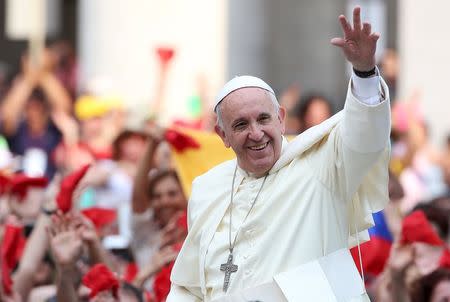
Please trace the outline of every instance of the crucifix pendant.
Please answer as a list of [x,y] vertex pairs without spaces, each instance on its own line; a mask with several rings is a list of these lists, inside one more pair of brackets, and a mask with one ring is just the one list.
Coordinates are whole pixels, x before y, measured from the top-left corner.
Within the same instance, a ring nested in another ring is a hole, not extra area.
[[230,278],[231,274],[237,272],[238,268],[238,265],[233,264],[233,255],[231,251],[228,257],[228,261],[220,266],[220,270],[224,272],[225,274],[223,288],[223,292],[227,292],[228,286],[229,288]]

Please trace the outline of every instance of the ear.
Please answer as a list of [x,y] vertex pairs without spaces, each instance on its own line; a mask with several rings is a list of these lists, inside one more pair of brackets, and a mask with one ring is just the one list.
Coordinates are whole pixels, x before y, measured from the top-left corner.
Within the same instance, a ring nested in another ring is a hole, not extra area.
[[279,121],[281,125],[281,131],[283,135],[285,132],[285,124],[286,110],[285,108],[280,106],[278,116]]
[[224,143],[225,147],[230,148],[231,145],[230,145],[225,133],[225,132],[220,126],[216,124],[214,130],[215,128],[215,131],[220,137]]

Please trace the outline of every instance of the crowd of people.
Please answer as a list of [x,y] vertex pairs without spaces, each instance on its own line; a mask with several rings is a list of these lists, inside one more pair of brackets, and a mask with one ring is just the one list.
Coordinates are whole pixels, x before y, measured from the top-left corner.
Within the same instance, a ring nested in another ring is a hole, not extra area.
[[[29,61],[27,55],[23,56],[20,72],[1,85],[0,96],[0,301],[164,301],[170,289],[170,272],[188,230],[186,215],[188,192],[184,189],[173,157],[174,141],[168,138],[166,129],[158,125],[158,112],[149,112],[150,118],[138,129],[127,129],[127,112],[123,102],[116,98],[86,92],[82,95],[76,95],[76,56],[65,43],[54,43],[44,51],[38,64]],[[373,301],[387,302],[408,301],[448,301],[450,297],[450,136],[443,151],[433,146],[428,139],[429,129],[420,108],[420,97],[416,95],[404,103],[393,99],[392,108],[391,158],[389,193],[391,201],[385,210],[374,215],[376,226],[370,230],[372,240],[351,250],[357,266],[364,278],[367,290]],[[303,93],[295,83],[280,95],[279,102],[287,109],[286,134],[295,135],[326,120],[336,111],[327,97],[317,93]],[[213,132],[214,113],[203,99],[203,109],[195,121],[173,123],[207,132]],[[392,92],[397,81],[396,53],[388,50],[379,67]],[[162,60],[160,76],[164,76],[169,62]]]

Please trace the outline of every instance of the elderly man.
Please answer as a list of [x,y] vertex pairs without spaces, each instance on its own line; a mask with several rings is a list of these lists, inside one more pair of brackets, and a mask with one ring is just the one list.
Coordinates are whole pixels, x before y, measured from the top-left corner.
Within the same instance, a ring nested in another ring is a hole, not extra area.
[[260,79],[249,76],[236,77],[226,84],[217,97],[215,109],[218,117],[216,131],[226,146],[233,149],[238,158],[219,165],[194,180],[188,212],[189,233],[175,264],[171,277],[172,287],[167,302],[198,301],[368,301],[363,284],[347,249],[368,239],[366,230],[373,225],[372,212],[381,210],[387,201],[387,195],[390,118],[388,90],[375,67],[375,53],[378,34],[372,33],[370,23],[361,24],[360,7],[355,7],[352,27],[342,14],[339,18],[345,38],[333,38],[330,43],[341,48],[354,70],[350,83],[344,110],[321,124],[306,131],[288,143],[283,137],[285,112],[279,105],[272,89]]

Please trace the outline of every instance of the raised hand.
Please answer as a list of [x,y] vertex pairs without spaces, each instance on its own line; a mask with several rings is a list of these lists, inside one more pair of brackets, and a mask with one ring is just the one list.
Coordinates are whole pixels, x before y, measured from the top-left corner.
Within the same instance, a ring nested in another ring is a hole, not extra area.
[[403,277],[406,271],[410,266],[414,264],[414,251],[412,245],[401,245],[395,241],[391,249],[391,253],[388,260],[387,266],[391,272],[392,275],[398,279]]
[[71,146],[76,144],[79,140],[79,128],[78,124],[74,118],[67,113],[59,110],[52,112],[52,120],[58,129],[63,135],[64,140],[65,144]]
[[375,60],[376,44],[379,37],[379,34],[371,32],[371,24],[366,22],[365,21],[361,26],[360,7],[354,7],[353,16],[353,28],[344,15],[340,15],[339,18],[344,35],[344,38],[333,38],[330,42],[334,45],[341,48],[347,60],[352,64],[354,69],[361,71],[369,71],[375,67]]
[[178,254],[178,250],[177,252],[172,246],[168,246],[164,248],[163,248],[154,254],[151,263],[152,263],[154,268],[155,268],[155,272],[160,270],[163,266],[175,260]]
[[78,231],[83,242],[84,241],[87,245],[92,244],[100,240],[95,227],[93,223],[88,218],[84,216],[80,213],[76,213],[74,214],[73,215],[73,219],[76,230]]
[[167,264],[176,259],[178,252],[171,246],[166,246],[154,254],[149,264],[140,270],[134,281],[134,284],[139,287],[150,277],[154,274],[158,272]]
[[63,267],[73,266],[80,256],[81,256],[83,244],[80,232],[75,226],[70,213],[66,214],[59,213],[52,216],[52,225],[48,228],[48,232],[50,240],[50,247],[56,263],[60,266]]
[[178,221],[183,214],[183,212],[179,211],[172,217],[164,228],[163,227],[161,238],[161,247],[164,247],[178,243],[183,242],[185,238],[187,235],[187,230],[183,228],[178,225]]

